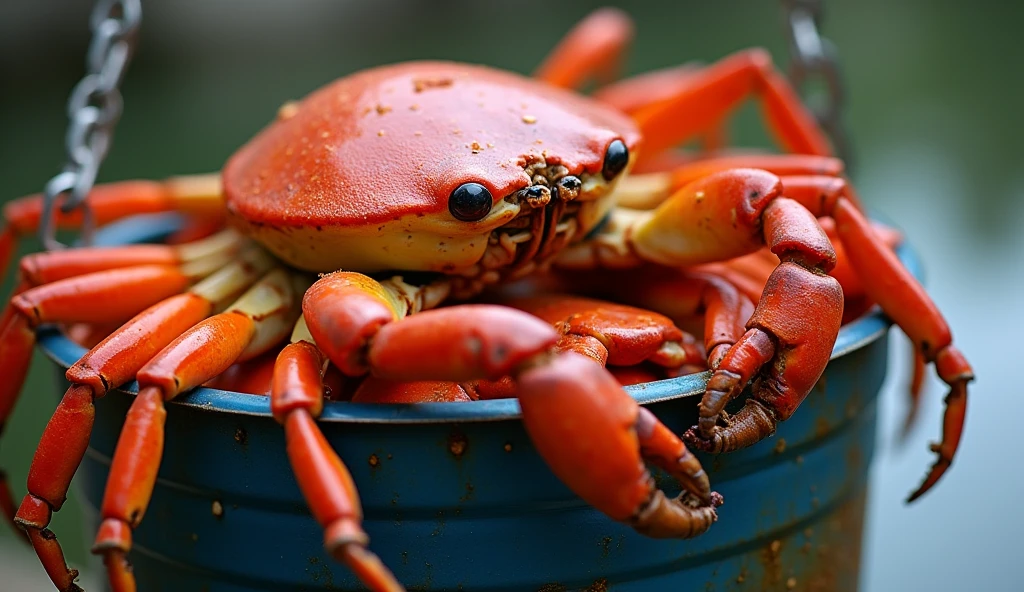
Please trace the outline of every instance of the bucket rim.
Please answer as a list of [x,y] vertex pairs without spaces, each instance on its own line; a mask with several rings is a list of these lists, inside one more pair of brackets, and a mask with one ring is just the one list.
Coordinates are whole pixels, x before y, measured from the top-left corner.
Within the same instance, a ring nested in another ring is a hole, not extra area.
[[[448,403],[388,404],[355,403],[339,401],[325,401],[322,415],[317,419],[321,422],[403,424],[460,423],[514,420],[521,416],[517,399],[499,399]],[[205,387],[201,387],[172,399],[170,403],[213,412],[272,417],[269,397]],[[97,230],[96,246],[119,245],[159,240],[179,228],[183,222],[182,216],[174,214],[137,215]],[[706,372],[623,387],[639,404],[644,405],[702,395],[712,372]],[[885,336],[892,322],[876,305],[865,315],[841,328],[829,360],[834,360],[864,347]],[[38,328],[37,344],[46,356],[59,367],[67,369],[88,351],[65,336],[53,325]],[[896,254],[913,276],[920,279],[921,269],[919,258],[905,240],[896,250]],[[138,393],[138,383],[133,382],[112,390],[134,395]]]

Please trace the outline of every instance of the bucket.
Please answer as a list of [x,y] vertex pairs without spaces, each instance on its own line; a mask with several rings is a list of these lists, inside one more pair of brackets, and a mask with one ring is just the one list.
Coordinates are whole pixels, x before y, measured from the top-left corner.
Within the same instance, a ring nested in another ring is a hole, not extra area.
[[[698,454],[715,489],[726,497],[717,522],[706,534],[691,540],[654,540],[600,514],[570,492],[548,469],[527,438],[515,400],[403,405],[326,404],[319,426],[348,466],[360,493],[371,547],[410,590],[656,591],[765,590],[853,591],[857,590],[868,470],[874,449],[878,394],[886,372],[889,321],[876,311],[842,328],[828,369],[795,415],[780,425],[775,436],[742,451],[716,456]],[[201,388],[167,405],[165,452],[151,504],[134,537],[132,559],[140,591],[362,590],[353,574],[324,554],[321,529],[309,513],[287,461],[283,429],[271,417],[268,398]],[[137,385],[132,384],[99,400],[91,443],[76,482],[94,533],[114,447]],[[627,391],[679,434],[696,422],[698,402],[708,376],[704,374],[627,387]],[[176,225],[174,217],[143,218],[109,227],[100,238],[109,245],[158,239]],[[41,330],[39,344],[62,372],[86,351],[50,328]],[[655,472],[657,481],[672,495],[678,492],[671,478]],[[897,254],[916,272],[914,255],[904,246]]]

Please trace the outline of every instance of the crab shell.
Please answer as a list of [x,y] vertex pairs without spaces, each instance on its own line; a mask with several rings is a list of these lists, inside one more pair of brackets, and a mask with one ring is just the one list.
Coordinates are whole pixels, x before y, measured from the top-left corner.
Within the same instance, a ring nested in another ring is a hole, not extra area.
[[[452,272],[472,265],[482,258],[491,232],[518,216],[521,207],[507,196],[533,183],[525,167],[532,164],[561,165],[583,181],[577,238],[595,226],[612,206],[611,191],[618,177],[606,183],[600,172],[609,143],[621,138],[633,156],[640,135],[629,118],[588,98],[514,74],[479,66],[442,62],[414,62],[368,70],[345,77],[280,110],[278,118],[230,158],[223,172],[224,197],[233,222],[287,263],[302,269],[321,272],[343,269],[364,272],[399,270]],[[467,182],[477,182],[488,189],[494,201],[489,215],[476,222],[459,221],[447,210],[452,190]]]

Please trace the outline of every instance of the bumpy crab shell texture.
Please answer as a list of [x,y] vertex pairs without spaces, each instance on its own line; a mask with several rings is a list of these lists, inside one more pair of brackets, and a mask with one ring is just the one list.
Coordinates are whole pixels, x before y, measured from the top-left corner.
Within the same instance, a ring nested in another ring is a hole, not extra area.
[[223,171],[225,200],[234,220],[290,264],[325,272],[344,266],[362,271],[418,267],[412,252],[390,259],[382,253],[340,257],[337,252],[349,246],[343,239],[382,237],[425,231],[456,236],[479,235],[491,219],[469,224],[454,219],[447,211],[448,197],[457,186],[470,181],[485,185],[496,202],[531,183],[523,166],[539,159],[566,167],[570,175],[599,174],[607,146],[621,138],[632,151],[640,140],[637,130],[628,117],[588,99],[518,75],[479,66],[442,62],[413,62],[360,72],[341,79],[284,108],[279,117],[231,158]]

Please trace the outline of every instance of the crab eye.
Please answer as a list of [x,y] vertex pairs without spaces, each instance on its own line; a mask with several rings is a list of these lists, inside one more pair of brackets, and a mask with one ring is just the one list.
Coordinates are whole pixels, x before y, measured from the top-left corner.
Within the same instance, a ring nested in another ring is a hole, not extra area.
[[473,182],[468,182],[457,187],[450,195],[448,205],[450,213],[458,220],[469,222],[478,221],[486,217],[492,208],[493,200],[491,194],[483,185]]
[[617,139],[610,143],[606,151],[603,167],[602,174],[605,179],[609,181],[623,171],[628,163],[629,157],[628,149],[622,140]]

